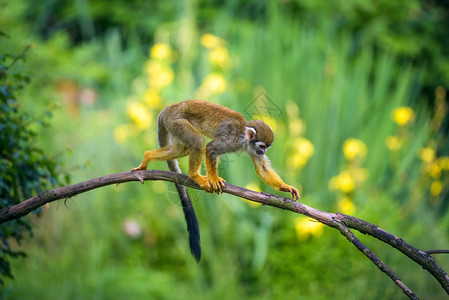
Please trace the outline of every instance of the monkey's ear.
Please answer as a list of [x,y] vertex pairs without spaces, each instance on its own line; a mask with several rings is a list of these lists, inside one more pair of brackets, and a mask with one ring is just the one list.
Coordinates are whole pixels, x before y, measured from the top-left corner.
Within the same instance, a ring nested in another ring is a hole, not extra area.
[[256,130],[254,128],[250,127],[245,127],[245,135],[247,139],[247,140],[251,141],[255,139],[256,139]]

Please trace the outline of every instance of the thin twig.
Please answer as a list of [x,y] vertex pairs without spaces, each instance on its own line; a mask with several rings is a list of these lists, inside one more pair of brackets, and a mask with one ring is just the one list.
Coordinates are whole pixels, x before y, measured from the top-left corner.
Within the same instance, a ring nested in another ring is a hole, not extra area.
[[31,44],[26,45],[25,47],[19,55],[15,56],[14,60],[11,63],[7,68],[9,71],[12,68],[19,59],[19,58],[23,58],[28,50],[31,48]]
[[[430,254],[448,250],[437,250],[421,251],[399,238],[375,225],[351,216],[331,213],[319,210],[288,198],[263,192],[260,193],[226,183],[223,192],[266,205],[280,208],[305,215],[338,230],[344,235],[377,266],[380,270],[388,275],[403,291],[411,299],[417,299],[415,294],[406,286],[392,270],[359,241],[355,237],[349,228],[371,236],[397,249],[425,269],[438,281],[445,291],[449,294],[449,278],[447,274],[435,261]],[[159,180],[174,182],[196,189],[201,189],[193,180],[182,174],[158,170],[145,170],[147,171],[127,172],[108,175],[52,190],[43,192],[20,203],[0,210],[0,224],[24,216],[32,211],[45,204],[53,201],[72,197],[90,190],[109,185],[132,181]]]
[[338,228],[342,235],[343,235],[360,251],[369,259],[383,272],[392,279],[397,286],[402,289],[403,293],[407,295],[411,299],[415,299],[415,300],[419,299],[402,281],[396,273],[385,263],[374,254],[371,249],[370,249],[360,241],[348,227],[344,225],[342,225]]
[[423,252],[427,254],[429,255],[434,254],[449,254],[449,250],[445,250],[441,249],[442,250],[435,249],[437,250],[428,250]]

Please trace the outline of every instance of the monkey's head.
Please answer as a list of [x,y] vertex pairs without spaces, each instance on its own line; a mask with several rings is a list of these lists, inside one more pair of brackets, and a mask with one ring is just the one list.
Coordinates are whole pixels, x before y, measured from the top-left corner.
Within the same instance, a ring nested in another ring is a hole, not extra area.
[[274,138],[274,134],[272,128],[264,122],[260,120],[253,120],[248,123],[246,129],[246,136],[250,146],[248,150],[253,153],[257,155],[264,155],[273,142]]

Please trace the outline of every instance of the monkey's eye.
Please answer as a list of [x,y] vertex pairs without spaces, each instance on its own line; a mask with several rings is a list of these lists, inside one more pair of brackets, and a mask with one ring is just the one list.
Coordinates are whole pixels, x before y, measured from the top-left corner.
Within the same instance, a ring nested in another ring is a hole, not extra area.
[[263,142],[256,142],[255,144],[258,149],[267,149],[267,147],[265,143]]

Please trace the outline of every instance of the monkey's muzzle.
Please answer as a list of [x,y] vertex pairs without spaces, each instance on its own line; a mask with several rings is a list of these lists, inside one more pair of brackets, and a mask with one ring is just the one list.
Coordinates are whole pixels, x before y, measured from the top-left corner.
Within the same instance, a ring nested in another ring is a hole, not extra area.
[[258,149],[257,151],[256,149],[256,154],[261,155],[265,154],[265,151],[264,151],[260,149]]

